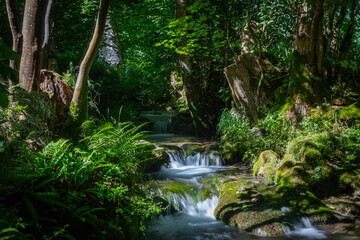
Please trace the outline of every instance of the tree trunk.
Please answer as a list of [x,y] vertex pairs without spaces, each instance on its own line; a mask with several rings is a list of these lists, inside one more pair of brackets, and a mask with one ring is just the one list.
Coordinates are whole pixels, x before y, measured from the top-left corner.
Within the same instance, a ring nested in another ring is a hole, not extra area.
[[326,90],[322,77],[323,76],[324,40],[323,32],[322,30],[324,13],[323,4],[323,0],[316,1],[311,1],[311,13],[309,9],[309,5],[305,1],[297,4],[297,13],[295,31],[293,38],[293,51],[290,69],[290,76],[288,90],[288,97],[284,106],[284,110],[291,112],[292,120],[297,121],[297,119],[310,114],[310,107],[316,105],[322,101]]
[[77,128],[83,123],[87,116],[88,102],[87,103],[88,87],[88,77],[90,70],[99,48],[102,40],[106,23],[107,12],[110,4],[110,0],[101,0],[98,14],[96,22],[95,28],[92,39],[89,45],[86,53],[80,65],[79,73],[77,79],[73,96],[70,108],[71,115],[73,122],[73,126]]
[[242,109],[247,117],[252,121],[250,122],[256,122],[258,117],[257,107],[257,93],[258,79],[261,75],[260,65],[258,57],[253,54],[244,54],[239,56],[235,64],[231,65],[224,69],[224,73],[231,89],[234,102],[238,109]]
[[339,49],[340,52],[339,61],[341,61],[345,60],[347,54],[350,48],[352,41],[354,31],[355,19],[355,18],[358,14],[360,8],[357,9],[357,7],[359,4],[360,3],[356,0],[353,0],[352,3],[350,14],[350,20],[344,37]]
[[52,38],[53,38],[52,34],[53,24],[52,16],[53,0],[48,0],[44,22],[44,38],[41,51],[41,69],[49,69],[49,55],[51,44]]
[[[16,6],[16,1],[12,0],[6,0],[6,5],[9,22],[10,28],[11,30],[13,43],[12,44],[12,50],[16,52],[20,55],[20,51],[22,44],[22,38],[21,29],[18,16],[18,12]],[[19,66],[19,61],[10,60],[10,67],[16,70],[18,70]]]
[[[6,6],[9,23],[12,35],[12,50],[18,53],[19,57],[21,54],[22,40],[21,27],[20,25],[18,12],[16,6],[16,1],[12,0],[6,0]],[[9,66],[15,70],[19,70],[19,60],[10,60]],[[14,99],[12,90],[13,82],[9,79],[8,79],[10,98],[10,103],[14,103]]]
[[247,9],[247,23],[248,29],[252,36],[252,37],[255,41],[258,48],[258,60],[260,72],[260,77],[259,82],[257,87],[256,96],[257,96],[256,99],[257,111],[260,115],[260,92],[263,80],[264,80],[264,73],[262,65],[262,44],[260,40],[259,41],[259,36],[256,35],[253,28],[250,13],[250,7],[248,1],[249,0],[246,1]]
[[[208,120],[204,113],[206,110],[202,109],[204,102],[202,98],[202,94],[203,90],[201,87],[202,80],[200,77],[196,76],[195,72],[199,73],[199,68],[198,63],[194,65],[192,57],[188,54],[180,54],[179,59],[180,72],[182,77],[185,95],[189,109],[193,122],[197,136],[204,136],[210,134],[209,131],[210,128]],[[186,0],[176,0],[175,9],[175,16],[177,20],[186,16]],[[178,47],[182,48],[186,46],[186,40],[182,39],[179,43]]]
[[22,85],[20,86],[24,89],[29,92],[39,90],[40,65],[41,55],[42,26],[43,12],[43,7],[45,3],[45,0],[27,0],[25,4],[24,13],[23,25],[22,29],[23,37],[23,42],[21,58],[19,72],[19,81]]

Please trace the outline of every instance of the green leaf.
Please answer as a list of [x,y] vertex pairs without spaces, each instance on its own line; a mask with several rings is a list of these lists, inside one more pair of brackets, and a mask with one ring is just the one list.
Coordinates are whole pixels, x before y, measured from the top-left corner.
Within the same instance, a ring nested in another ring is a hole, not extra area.
[[12,51],[12,49],[3,42],[2,38],[0,38],[0,57],[2,57],[6,59],[13,60],[18,60],[18,54],[16,52]]

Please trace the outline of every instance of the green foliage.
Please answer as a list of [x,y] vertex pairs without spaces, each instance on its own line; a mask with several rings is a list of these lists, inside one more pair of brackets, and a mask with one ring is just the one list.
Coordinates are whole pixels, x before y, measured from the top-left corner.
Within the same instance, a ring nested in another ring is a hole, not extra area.
[[[116,79],[106,79],[104,91],[105,95],[110,95],[121,94],[122,105],[129,104],[130,101],[141,105],[145,108],[160,109],[159,105],[165,104],[169,102],[171,89],[169,78],[172,70],[174,69],[175,55],[170,51],[163,47],[156,46],[157,43],[162,41],[166,36],[164,29],[169,19],[173,14],[173,1],[168,0],[164,1],[126,1],[114,3],[114,10],[110,12],[111,23],[115,36],[113,40],[118,43],[117,53],[122,60],[117,67],[117,71],[120,76]],[[112,108],[116,117],[119,105],[117,103],[117,107]]]
[[133,127],[131,123],[122,123],[114,127],[110,124],[105,124],[94,130],[93,134],[83,139],[80,145],[75,145],[69,140],[62,139],[50,143],[40,152],[30,151],[22,161],[9,160],[0,162],[1,166],[0,209],[1,216],[0,225],[0,237],[12,237],[34,239],[46,239],[57,238],[77,239],[81,238],[92,239],[139,239],[142,235],[146,222],[151,215],[160,211],[152,199],[146,196],[137,183],[144,177],[141,166],[150,156],[149,145],[139,140],[143,135],[139,130],[141,126]]
[[238,151],[242,154],[242,159],[245,161],[255,157],[255,153],[253,151],[254,147],[259,144],[259,140],[251,129],[251,125],[249,120],[244,114],[239,114],[235,111],[230,111],[227,109],[223,109],[218,126],[218,135],[221,135],[221,144],[223,148],[225,153],[225,157],[229,158]]
[[[348,126],[345,122],[341,122],[335,112],[326,118],[323,118],[318,115],[312,119],[306,116],[301,122],[293,124],[287,120],[285,114],[281,112],[273,113],[268,113],[264,118],[259,121],[256,129],[252,128],[251,124],[245,116],[229,110],[225,109],[222,113],[218,126],[218,133],[221,137],[221,144],[225,151],[235,155],[240,152],[243,161],[255,160],[260,153],[265,150],[272,150],[281,157],[285,154],[289,142],[301,136],[305,139],[309,138],[315,134],[326,133],[333,133],[334,138],[332,144],[327,141],[321,143],[328,147],[327,151],[333,154],[328,156],[334,163],[337,161],[345,168],[351,168],[360,166],[355,159],[360,156],[358,149],[360,131],[356,125],[352,126]],[[331,149],[334,145],[337,149]]]
[[8,97],[9,93],[7,89],[8,87],[8,79],[10,79],[13,83],[17,83],[18,81],[18,76],[17,71],[9,67],[6,63],[6,61],[11,60],[18,60],[18,56],[16,52],[12,51],[3,41],[3,40],[0,36],[0,107],[6,107],[9,103],[9,101]]
[[76,80],[76,72],[78,71],[78,67],[75,67],[73,64],[73,62],[70,62],[69,67],[69,69],[60,77],[69,84],[73,89],[75,88]]

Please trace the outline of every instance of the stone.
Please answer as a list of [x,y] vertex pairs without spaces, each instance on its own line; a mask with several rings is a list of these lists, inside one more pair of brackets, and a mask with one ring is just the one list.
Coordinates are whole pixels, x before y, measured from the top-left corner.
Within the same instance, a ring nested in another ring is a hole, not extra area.
[[253,175],[257,177],[263,177],[263,182],[264,180],[265,184],[270,185],[274,184],[275,177],[277,164],[278,164],[280,160],[275,152],[270,150],[266,150],[268,151],[263,151],[258,158],[253,167]]
[[285,204],[280,195],[271,189],[262,184],[256,184],[249,180],[238,179],[238,180],[224,183],[221,189],[219,201],[214,213],[216,218],[231,226],[236,227],[241,230],[251,232],[257,235],[264,236],[281,236],[285,234],[281,224],[285,214],[279,210]]

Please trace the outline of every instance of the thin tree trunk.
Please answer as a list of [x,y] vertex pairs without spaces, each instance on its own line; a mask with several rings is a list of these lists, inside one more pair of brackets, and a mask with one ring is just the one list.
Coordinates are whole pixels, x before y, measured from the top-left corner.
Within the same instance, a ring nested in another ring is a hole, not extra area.
[[88,106],[87,104],[88,82],[88,77],[90,70],[99,48],[102,40],[106,23],[106,19],[109,6],[111,0],[101,0],[97,18],[95,28],[92,39],[89,45],[86,53],[80,65],[79,73],[77,79],[72,101],[70,108],[71,114],[73,121],[74,127],[79,127],[84,120],[86,119],[87,115],[87,110]]
[[347,8],[346,6],[342,6],[340,11],[339,16],[336,23],[334,34],[331,44],[331,48],[333,52],[334,52],[336,56],[339,49],[340,43],[339,36],[342,23],[343,23],[346,16]]
[[41,51],[41,69],[49,69],[49,55],[51,43],[51,38],[53,26],[52,16],[53,0],[48,0],[44,22],[44,38]]
[[[16,6],[16,1],[12,0],[6,0],[6,4],[7,12],[10,28],[11,30],[13,43],[12,44],[12,50],[16,52],[20,55],[20,52],[22,43],[22,39],[21,28],[18,16],[18,12]],[[18,70],[19,66],[19,61],[11,60],[10,61],[10,67],[14,69]]]
[[341,61],[345,59],[348,52],[350,48],[353,36],[354,31],[355,19],[358,13],[360,8],[357,9],[359,3],[358,0],[353,0],[352,3],[352,5],[350,13],[350,19],[348,27],[346,33],[342,42],[339,49],[340,53],[339,60]]
[[22,30],[23,36],[23,41],[22,52],[19,71],[19,81],[22,85],[20,86],[24,89],[29,92],[39,90],[40,65],[41,57],[41,47],[43,19],[43,7],[45,3],[45,0],[27,0],[25,4],[24,17]]
[[313,75],[318,76],[322,76],[323,71],[322,66],[324,54],[323,49],[323,32],[322,30],[324,13],[323,4],[323,0],[317,0],[315,5],[315,3],[312,4],[313,16],[311,27],[310,38],[310,52],[314,55],[313,58],[311,65],[312,69],[310,70]]
[[[12,50],[18,53],[19,57],[21,55],[22,39],[21,28],[19,20],[18,12],[16,6],[16,1],[12,0],[6,0],[6,6],[9,23],[12,35]],[[13,93],[12,89],[13,83],[11,79],[10,78],[8,79],[10,98],[10,103],[13,103],[14,101]],[[19,60],[10,60],[9,66],[15,70],[19,70]]]

